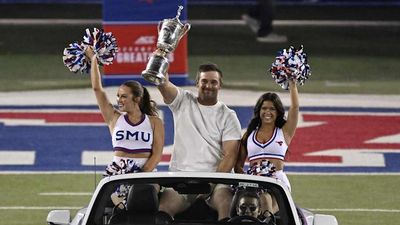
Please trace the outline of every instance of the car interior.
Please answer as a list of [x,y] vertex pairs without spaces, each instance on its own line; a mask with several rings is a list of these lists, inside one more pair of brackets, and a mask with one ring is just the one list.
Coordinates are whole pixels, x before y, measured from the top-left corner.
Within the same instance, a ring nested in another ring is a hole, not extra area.
[[[293,214],[291,212],[287,197],[282,188],[278,185],[266,182],[250,182],[243,180],[224,179],[186,178],[167,178],[147,179],[133,179],[119,180],[107,183],[100,191],[91,210],[88,220],[88,224],[98,225],[115,224],[202,224],[250,224],[252,223],[270,225],[285,225],[294,224]],[[189,208],[182,212],[174,216],[173,221],[163,220],[158,218],[158,211],[159,199],[163,192],[164,188],[172,188],[180,194],[198,195],[201,194],[212,195],[213,187],[217,184],[223,184],[228,186],[232,192],[233,197],[230,212],[231,220],[218,221],[218,214],[209,204],[206,198],[196,198]],[[279,208],[278,212],[263,214],[262,218],[258,218],[253,220],[236,215],[235,207],[237,203],[237,197],[241,192],[250,191],[266,191],[273,195]],[[123,208],[117,207],[111,200],[110,196],[121,183],[129,187],[129,191],[125,199]],[[156,185],[162,188],[160,192],[157,191]]]

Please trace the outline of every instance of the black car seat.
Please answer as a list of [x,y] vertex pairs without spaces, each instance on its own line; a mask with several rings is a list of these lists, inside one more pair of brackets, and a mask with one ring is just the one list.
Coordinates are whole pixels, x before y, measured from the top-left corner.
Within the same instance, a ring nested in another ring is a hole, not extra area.
[[154,224],[154,216],[158,210],[159,202],[157,190],[153,184],[134,184],[130,189],[127,199],[127,217],[130,223],[142,223],[140,224],[147,223]]

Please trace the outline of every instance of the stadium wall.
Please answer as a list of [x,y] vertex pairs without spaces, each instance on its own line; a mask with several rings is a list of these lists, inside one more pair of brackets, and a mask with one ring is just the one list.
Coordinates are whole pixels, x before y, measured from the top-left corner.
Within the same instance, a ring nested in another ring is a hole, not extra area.
[[[315,5],[338,6],[400,6],[400,0],[336,0],[279,0],[275,2],[278,5]],[[0,4],[102,4],[104,0],[0,0]],[[188,5],[243,5],[256,4],[257,0],[187,0]],[[146,1],[150,4],[155,3],[159,0],[141,0]]]

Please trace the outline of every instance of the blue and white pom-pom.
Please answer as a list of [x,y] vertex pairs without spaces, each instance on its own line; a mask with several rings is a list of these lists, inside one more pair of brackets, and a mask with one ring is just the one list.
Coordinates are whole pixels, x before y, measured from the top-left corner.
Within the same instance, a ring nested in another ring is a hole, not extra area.
[[275,176],[276,168],[276,167],[272,162],[265,160],[260,161],[262,162],[253,165],[247,170],[247,174],[253,175],[264,176],[272,177]]
[[282,49],[276,57],[269,71],[271,72],[272,77],[278,85],[280,85],[283,89],[288,90],[289,84],[289,79],[296,79],[298,84],[302,86],[311,74],[310,67],[307,62],[307,55],[304,53],[302,45],[299,49],[295,49],[292,45],[289,49]]
[[64,49],[63,54],[63,61],[65,66],[71,71],[75,73],[79,72],[84,73],[88,73],[90,69],[90,64],[87,60],[84,52],[86,47],[82,44],[76,43],[70,43],[68,47]]
[[68,47],[64,49],[63,56],[64,65],[71,71],[75,73],[79,71],[82,73],[86,72],[87,74],[90,70],[90,61],[87,60],[85,56],[85,49],[89,46],[93,47],[93,50],[98,60],[99,65],[108,65],[112,63],[115,57],[118,50],[116,39],[111,32],[106,33],[102,30],[95,28],[93,32],[86,28],[84,39],[82,43],[71,43]]
[[86,29],[85,35],[83,38],[83,44],[88,46],[92,46],[95,53],[97,57],[99,65],[108,65],[112,63],[118,51],[118,47],[117,44],[116,39],[111,32],[105,32],[101,29],[94,28],[94,31],[92,32],[88,29]]

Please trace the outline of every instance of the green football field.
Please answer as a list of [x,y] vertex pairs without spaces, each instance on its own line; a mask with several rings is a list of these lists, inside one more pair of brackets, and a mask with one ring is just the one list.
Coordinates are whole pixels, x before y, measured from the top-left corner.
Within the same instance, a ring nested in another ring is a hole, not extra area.
[[[297,175],[289,174],[295,202],[301,207],[308,208],[315,212],[319,213],[335,215],[340,225],[398,225],[400,218],[400,191],[398,187],[400,176],[396,175]],[[44,224],[48,213],[52,209],[70,209],[73,214],[80,208],[87,204],[95,187],[95,179],[93,174],[1,174],[0,193],[0,212],[1,218],[0,225],[35,225]],[[97,177],[97,183],[101,177]]]

